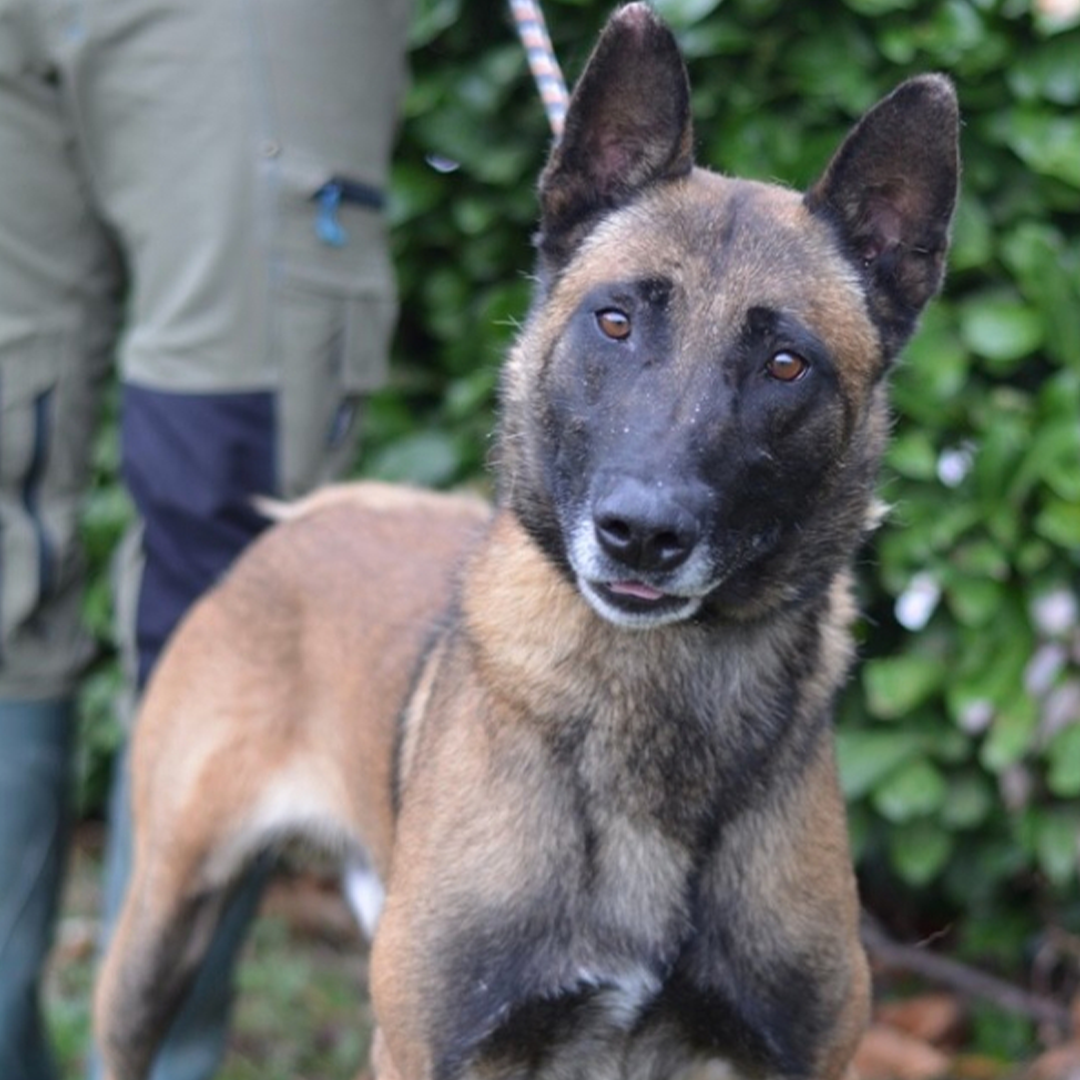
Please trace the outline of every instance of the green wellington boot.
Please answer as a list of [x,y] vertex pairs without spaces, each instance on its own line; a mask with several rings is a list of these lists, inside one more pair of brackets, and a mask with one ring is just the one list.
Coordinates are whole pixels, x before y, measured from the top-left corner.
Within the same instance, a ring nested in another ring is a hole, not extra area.
[[57,1073],[47,1041],[40,1003],[41,978],[51,945],[65,864],[71,804],[70,762],[75,730],[72,705],[65,701],[0,701],[0,1076],[8,1080],[55,1080]]

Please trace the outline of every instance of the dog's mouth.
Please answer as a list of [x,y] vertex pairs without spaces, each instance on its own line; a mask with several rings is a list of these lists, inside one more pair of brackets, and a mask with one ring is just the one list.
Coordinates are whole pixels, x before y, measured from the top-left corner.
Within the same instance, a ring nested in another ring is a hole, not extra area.
[[590,518],[571,531],[572,542],[568,546],[568,553],[580,593],[593,610],[607,622],[623,628],[646,629],[679,622],[697,615],[712,585],[705,566],[702,544],[692,558],[671,573],[653,575],[606,557],[599,547]]
[[599,587],[619,597],[631,598],[646,604],[656,603],[665,599],[672,599],[667,594],[643,582],[631,580],[610,582]]
[[583,593],[597,612],[610,621],[618,625],[641,628],[679,621],[692,615],[700,605],[700,599],[667,593],[639,580],[618,580],[609,582],[595,581],[581,581]]

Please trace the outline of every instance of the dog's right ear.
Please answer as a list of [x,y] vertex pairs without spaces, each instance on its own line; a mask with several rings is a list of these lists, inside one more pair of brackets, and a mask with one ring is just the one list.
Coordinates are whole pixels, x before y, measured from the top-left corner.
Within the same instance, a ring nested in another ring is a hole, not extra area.
[[654,182],[686,175],[693,166],[689,86],[686,68],[672,33],[644,3],[631,3],[612,14],[572,95],[561,140],[556,144],[540,180],[541,226],[539,240],[540,252],[557,265],[568,256],[595,215],[624,204]]

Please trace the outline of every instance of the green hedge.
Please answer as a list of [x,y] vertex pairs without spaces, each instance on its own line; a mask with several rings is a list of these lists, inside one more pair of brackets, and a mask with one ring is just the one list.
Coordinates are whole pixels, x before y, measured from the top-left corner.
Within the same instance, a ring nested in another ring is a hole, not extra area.
[[[814,178],[855,116],[909,73],[943,69],[956,79],[965,118],[963,192],[948,283],[895,377],[896,433],[881,489],[893,512],[860,562],[866,620],[860,629],[864,661],[841,705],[840,754],[858,851],[870,894],[901,895],[906,906],[942,917],[964,912],[961,946],[1012,963],[1045,923],[1077,918],[1080,817],[1080,634],[1077,611],[1080,513],[1080,18],[1039,15],[1026,0],[725,0],[657,0],[656,6],[677,30],[691,65],[700,160],[726,171],[804,186]],[[548,129],[503,4],[421,0],[413,31],[413,76],[395,174],[393,210],[403,313],[390,388],[372,405],[362,473],[441,486],[484,479],[498,362],[528,303],[535,179],[549,143]],[[568,76],[578,72],[609,5],[581,0],[544,0],[552,37]],[[106,479],[96,512],[98,533],[109,534],[121,505]],[[102,448],[103,476],[111,466],[108,437]],[[103,625],[103,603],[91,600],[97,623]]]

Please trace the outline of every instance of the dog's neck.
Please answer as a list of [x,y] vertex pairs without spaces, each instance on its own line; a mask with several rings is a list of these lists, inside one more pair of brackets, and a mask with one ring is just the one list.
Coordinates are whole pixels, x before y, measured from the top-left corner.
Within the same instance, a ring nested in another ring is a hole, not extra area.
[[720,626],[685,622],[639,632],[604,622],[531,540],[511,513],[503,510],[467,571],[462,596],[465,635],[486,687],[501,699],[493,711],[501,728],[516,727],[519,745],[531,745],[538,760],[558,762],[586,813],[602,813],[611,834],[634,836],[634,845],[659,844],[684,874],[719,840],[726,822],[756,806],[773,771],[788,772],[819,752],[833,698],[850,660],[847,625],[853,611],[846,578],[823,601],[825,612],[793,618],[790,611],[767,620]]
[[[462,594],[463,619],[473,641],[484,643],[478,662],[493,669],[498,683],[532,702],[546,701],[550,717],[566,716],[565,702],[574,701],[573,713],[581,714],[581,686],[567,683],[588,669],[595,689],[594,715],[633,725],[655,694],[676,707],[705,712],[704,721],[724,723],[722,715],[747,698],[767,691],[770,685],[791,684],[794,667],[817,667],[822,677],[812,680],[812,694],[799,711],[823,712],[850,662],[847,630],[855,614],[847,573],[838,575],[831,589],[800,617],[788,611],[775,617],[725,623],[687,621],[646,630],[624,629],[607,622],[594,611],[571,582],[528,535],[511,510],[499,510],[488,536],[466,571]],[[760,655],[776,656],[776,670],[763,671]]]

